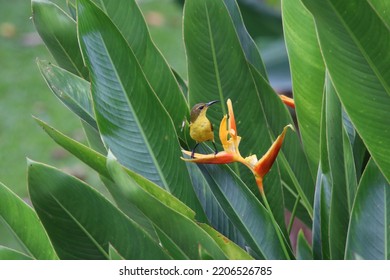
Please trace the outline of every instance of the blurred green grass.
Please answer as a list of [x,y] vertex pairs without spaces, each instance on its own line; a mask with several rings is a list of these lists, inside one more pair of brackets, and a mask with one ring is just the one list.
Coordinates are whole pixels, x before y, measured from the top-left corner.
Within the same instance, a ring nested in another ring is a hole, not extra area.
[[[48,51],[39,38],[36,32],[31,19],[31,7],[30,0],[0,0],[0,63],[1,67],[0,84],[0,181],[9,187],[21,197],[27,197],[26,158],[46,163],[58,167],[83,178],[88,182],[98,183],[94,173],[72,156],[56,145],[38,126],[33,119],[32,115],[44,120],[68,135],[84,142],[83,132],[79,120],[60,103],[49,90],[39,72],[35,61],[37,57],[54,62]],[[138,2],[150,27],[151,34],[156,43],[172,67],[179,72],[182,76],[186,77],[186,66],[181,27],[182,21],[181,9],[176,4],[174,0],[143,0]]]

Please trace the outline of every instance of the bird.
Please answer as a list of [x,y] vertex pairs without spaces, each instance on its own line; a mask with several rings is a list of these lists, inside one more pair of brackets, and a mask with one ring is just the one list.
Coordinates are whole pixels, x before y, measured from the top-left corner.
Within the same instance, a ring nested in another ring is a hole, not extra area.
[[220,101],[217,100],[206,103],[201,103],[195,104],[191,110],[190,117],[190,123],[189,127],[190,131],[190,137],[197,142],[192,150],[191,158],[195,158],[194,157],[195,150],[200,143],[208,141],[211,141],[213,145],[215,150],[215,154],[219,153],[218,152],[217,148],[214,141],[214,135],[212,123],[209,120],[206,115],[207,109],[212,105]]

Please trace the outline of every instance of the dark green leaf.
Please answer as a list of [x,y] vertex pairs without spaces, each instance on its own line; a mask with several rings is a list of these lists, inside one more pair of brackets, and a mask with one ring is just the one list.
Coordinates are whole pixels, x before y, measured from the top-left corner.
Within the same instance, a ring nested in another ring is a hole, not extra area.
[[181,152],[174,126],[171,119],[153,90],[138,61],[119,31],[106,15],[93,4],[85,0],[81,0],[77,2],[78,20],[78,29],[83,53],[91,74],[92,96],[99,130],[106,145],[116,156],[121,163],[130,169],[144,176],[167,190],[179,198],[196,211],[200,220],[204,217],[200,204],[191,185],[191,181],[184,162],[180,160]]
[[49,259],[56,259],[58,258],[49,239],[47,234],[38,217],[31,207],[30,207],[8,188],[4,185],[0,183],[0,217],[8,224],[10,228],[18,238],[25,249],[32,258],[44,260]]
[[225,253],[229,260],[249,260],[253,259],[252,257],[241,248],[224,236],[213,228],[206,224],[200,224],[201,228],[207,232],[217,243]]
[[81,77],[88,78],[88,70],[84,65],[78,43],[77,37],[76,22],[58,6],[50,1],[46,0],[32,0],[32,8],[34,24],[38,32],[48,48],[60,66],[65,69]]
[[313,258],[311,248],[306,239],[302,230],[300,231],[299,231],[297,239],[297,253],[296,251],[297,259],[300,260],[312,260]]
[[331,259],[344,259],[345,244],[348,227],[349,218],[348,195],[347,175],[345,163],[345,155],[343,142],[344,130],[342,119],[342,111],[340,102],[335,92],[331,81],[327,78],[326,85],[326,139],[328,154],[326,158],[329,162],[332,186],[329,232],[330,247]]
[[107,160],[107,167],[112,177],[122,192],[123,196],[131,203],[141,210],[159,229],[165,233],[168,238],[173,242],[191,259],[199,259],[198,246],[201,246],[212,255],[214,259],[226,259],[225,255],[214,240],[192,220],[164,204],[141,187],[130,177],[127,174],[120,164],[114,158],[110,154]]
[[181,248],[175,242],[175,241],[162,230],[158,227],[154,227],[158,235],[159,239],[159,240],[164,248],[169,252],[173,259],[178,260],[188,260],[189,258]]
[[302,4],[300,0],[282,0],[282,6],[284,33],[289,59],[291,70],[294,99],[296,107],[296,112],[303,144],[310,163],[310,169],[313,174],[316,172],[320,156],[320,137],[321,107],[325,77],[325,68],[317,38],[313,17]]
[[138,225],[128,218],[101,195],[92,188],[79,180],[51,167],[38,163],[30,162],[28,172],[29,190],[32,202],[53,243],[56,250],[61,259],[108,259],[109,243],[117,249],[119,254],[128,259],[166,259],[170,258],[157,241],[153,239]]
[[[187,163],[187,167],[189,171],[192,180],[192,184],[197,194],[208,219],[211,225],[217,230],[221,233],[226,236],[237,244],[243,247],[246,245],[245,241],[243,237],[240,233],[238,229],[234,225],[227,214],[225,210],[218,201],[214,195],[205,176],[203,174],[198,165],[191,163]],[[212,152],[205,149],[200,149],[200,152]],[[224,170],[220,170],[220,172],[225,172]]]
[[[390,71],[388,71],[390,63],[390,35],[387,17],[383,17],[383,13],[376,11],[369,0],[357,0],[343,1],[333,0],[315,1],[301,0],[314,16],[319,40],[324,60],[337,93],[345,110],[378,166],[389,182],[390,180],[390,127]],[[382,11],[390,9],[390,1],[381,1]]]
[[164,58],[153,42],[149,33],[147,26],[140,10],[135,0],[118,0],[114,1],[106,0],[94,0],[94,2],[102,8],[116,26],[123,36],[140,65],[143,72],[151,87],[158,97],[172,119],[178,136],[182,136],[180,129],[183,120],[189,116],[189,109],[185,98],[169,66]]
[[97,125],[95,120],[92,106],[92,102],[90,94],[90,83],[75,75],[46,61],[38,60],[38,66],[47,84],[52,91],[70,110],[91,126],[97,129]]
[[326,127],[326,95],[324,95],[322,105],[321,127],[320,156],[320,161],[318,169],[314,202],[314,213],[312,230],[313,242],[313,259],[330,259],[329,238],[329,224],[331,192],[331,178],[328,157],[328,153]]
[[347,199],[348,207],[348,212],[350,213],[351,211],[353,202],[355,198],[357,187],[357,182],[356,169],[353,151],[352,146],[348,138],[347,132],[343,128],[343,135],[342,135],[344,158],[345,178],[347,189],[346,187],[348,200]]
[[270,215],[264,207],[241,180],[227,166],[207,165],[198,165],[204,175],[213,194],[231,221],[240,232],[249,247],[256,253],[259,258],[272,259],[284,259],[289,257],[283,250],[281,242],[277,236],[276,230],[272,224]]
[[[90,148],[66,136],[39,119],[35,119],[38,123],[55,142],[67,150],[96,171],[102,176],[111,180],[111,176],[106,167],[106,157]],[[178,199],[174,199],[165,191],[143,177],[127,169],[128,174],[142,187],[146,189],[151,194],[159,198],[159,200],[187,217],[193,218],[195,214],[192,210]],[[115,198],[119,196],[112,193]],[[114,190],[113,188],[108,190]]]
[[245,23],[250,33],[254,37],[277,37],[282,35],[283,31],[282,25],[282,21],[280,13],[275,7],[275,9],[266,3],[266,1],[246,0],[238,0],[239,5],[243,15]]
[[[267,79],[267,75],[264,63],[261,57],[257,46],[254,41],[249,34],[244,23],[238,6],[236,0],[224,0],[225,5],[229,13],[234,25],[235,29],[240,41],[241,46],[243,50],[247,60],[258,70],[265,79]],[[268,21],[263,18],[264,22],[263,23]]]
[[124,260],[124,259],[118,252],[110,243],[109,246],[109,256],[110,260]]
[[354,205],[353,206],[349,228],[346,250],[346,259],[390,259],[390,204],[390,185],[386,180],[374,161],[370,160],[364,172],[359,185]]

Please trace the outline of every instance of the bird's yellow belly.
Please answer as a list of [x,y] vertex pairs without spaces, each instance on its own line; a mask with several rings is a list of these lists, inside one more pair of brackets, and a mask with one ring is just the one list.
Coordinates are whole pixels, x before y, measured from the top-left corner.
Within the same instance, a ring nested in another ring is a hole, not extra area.
[[213,141],[214,139],[214,135],[210,121],[206,119],[207,120],[197,121],[190,125],[190,134],[191,138],[198,142]]

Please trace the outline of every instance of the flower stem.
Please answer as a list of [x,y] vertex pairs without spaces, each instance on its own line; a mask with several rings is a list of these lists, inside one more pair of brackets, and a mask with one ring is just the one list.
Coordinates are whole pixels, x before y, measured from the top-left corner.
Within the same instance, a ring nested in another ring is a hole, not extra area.
[[272,223],[276,231],[277,236],[281,244],[283,252],[285,253],[286,258],[290,260],[291,259],[290,254],[286,246],[286,242],[284,237],[283,237],[279,226],[273,214],[270,206],[267,199],[265,194],[264,191],[262,192],[260,192],[265,206],[269,213],[271,218]]
[[299,194],[297,197],[291,213],[289,224],[287,230],[289,235],[290,235],[292,228],[296,213],[297,207],[299,203],[300,199],[300,198]]

